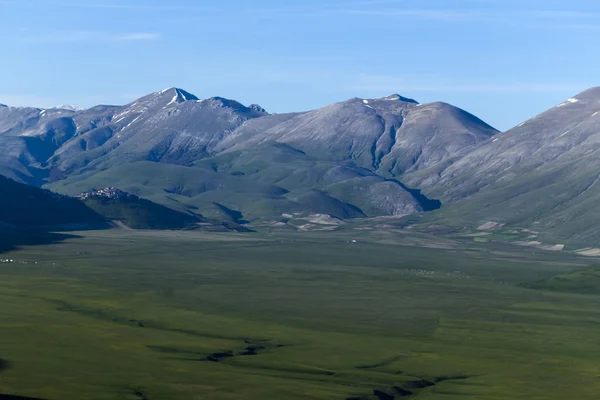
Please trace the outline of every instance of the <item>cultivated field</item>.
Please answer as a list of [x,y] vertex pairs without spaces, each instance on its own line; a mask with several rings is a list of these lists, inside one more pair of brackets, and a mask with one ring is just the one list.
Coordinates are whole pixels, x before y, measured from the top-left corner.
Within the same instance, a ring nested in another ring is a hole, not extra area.
[[216,234],[185,232],[110,231],[79,233],[49,245],[23,246],[0,254],[0,311],[0,394],[52,400],[85,399],[161,400],[176,399],[448,399],[597,399],[600,388],[600,296],[526,288],[522,284],[544,280],[591,263],[589,259],[504,245],[447,240],[425,247],[406,246],[419,241],[363,234],[360,240],[349,233],[261,234]]

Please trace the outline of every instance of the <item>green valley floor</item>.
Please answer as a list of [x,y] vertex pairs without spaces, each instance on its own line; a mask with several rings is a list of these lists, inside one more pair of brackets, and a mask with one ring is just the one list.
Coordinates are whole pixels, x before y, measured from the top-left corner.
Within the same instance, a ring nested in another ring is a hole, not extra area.
[[509,245],[441,240],[369,236],[355,237],[356,233],[233,234],[107,230],[98,232],[78,232],[49,244],[23,245],[0,254],[0,395],[53,400],[284,399],[534,399],[596,399],[600,390],[600,295],[549,290],[534,284],[591,264],[592,260],[565,254],[537,252]]

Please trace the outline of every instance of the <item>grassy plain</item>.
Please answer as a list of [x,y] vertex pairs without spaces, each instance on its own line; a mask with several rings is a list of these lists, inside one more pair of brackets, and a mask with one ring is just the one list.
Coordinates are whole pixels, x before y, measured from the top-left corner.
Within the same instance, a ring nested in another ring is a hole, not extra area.
[[531,289],[521,285],[571,271],[591,262],[574,256],[528,250],[508,245],[422,238],[421,242],[391,235],[363,234],[357,243],[350,243],[357,233],[231,234],[110,230],[77,234],[63,241],[39,246],[24,245],[0,254],[0,259],[12,259],[14,263],[0,263],[0,392],[4,394],[54,400],[83,399],[187,399],[437,399],[596,399],[600,390],[600,296]]

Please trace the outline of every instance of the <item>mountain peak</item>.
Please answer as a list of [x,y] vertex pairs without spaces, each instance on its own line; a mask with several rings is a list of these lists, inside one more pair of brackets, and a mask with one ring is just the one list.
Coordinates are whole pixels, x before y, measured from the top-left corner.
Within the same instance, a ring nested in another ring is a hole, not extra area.
[[53,107],[50,109],[57,110],[61,110],[78,111],[82,111],[85,109],[83,108],[78,106],[72,105],[58,105],[60,106]]
[[358,101],[363,103],[367,105],[371,102],[385,102],[390,101],[388,102],[396,101],[404,103],[414,104],[415,106],[420,104],[415,100],[410,98],[404,97],[398,94],[393,94],[388,96],[379,98],[369,98],[365,99],[356,97],[349,100],[350,101]]
[[158,98],[168,98],[170,102],[166,105],[176,104],[180,104],[188,101],[195,101],[200,99],[189,92],[180,88],[172,87],[173,88],[168,88],[152,94],[153,97]]
[[267,114],[267,112],[264,108],[257,104],[251,104],[248,108],[252,110],[260,113],[264,113]]
[[176,103],[182,103],[186,101],[196,101],[200,99],[192,94],[180,88],[172,87],[173,88],[168,88],[154,94],[161,97],[166,96],[173,96],[169,104]]
[[156,107],[164,108],[175,105],[178,105],[187,101],[198,101],[198,98],[194,95],[182,89],[173,87],[149,94],[136,100],[128,105],[128,106],[140,111],[147,111]]
[[268,115],[267,111],[257,104],[253,104],[247,107],[237,101],[221,97],[215,96],[217,97],[212,97],[199,101],[203,103],[210,104],[214,108],[229,108],[235,110],[239,112],[249,112],[249,111],[260,114]]
[[377,100],[392,101],[399,101],[416,104],[420,104],[415,100],[410,98],[404,97],[398,94],[393,94],[379,99]]

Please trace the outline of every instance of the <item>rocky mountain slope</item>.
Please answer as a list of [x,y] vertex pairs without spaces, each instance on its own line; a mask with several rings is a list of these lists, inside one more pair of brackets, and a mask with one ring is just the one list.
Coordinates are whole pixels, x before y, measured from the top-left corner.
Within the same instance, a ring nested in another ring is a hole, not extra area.
[[557,240],[586,243],[600,238],[600,228],[595,220],[599,212],[600,188],[598,184],[600,177],[600,88],[593,88],[574,97],[506,132],[497,135],[491,140],[473,148],[470,152],[434,174],[430,172],[423,177],[414,177],[408,182],[424,189],[427,194],[441,199],[449,206],[439,214],[444,220],[469,221],[475,224],[488,220],[515,225],[534,227],[543,236]]
[[419,104],[414,100],[395,95],[379,99],[352,99],[309,112],[270,120],[249,121],[231,134],[216,148],[228,151],[243,150],[260,143],[275,141],[287,144],[312,155],[334,160],[352,161],[358,166],[378,172],[384,176],[392,177],[435,165],[494,135],[497,131],[471,114],[445,103]]
[[404,174],[440,164],[498,132],[470,114],[444,103],[420,104],[413,100],[396,95],[380,99],[352,99],[309,112],[271,115],[257,105],[245,106],[235,101],[217,97],[201,100],[184,90],[172,88],[145,96],[125,106],[99,106],[81,111],[62,109],[5,108],[0,114],[0,146],[10,149],[0,158],[0,173],[25,182],[49,187],[62,193],[73,194],[96,187],[116,186],[179,210],[194,210],[224,218],[223,210],[227,209],[251,219],[281,219],[284,213],[323,213],[342,218],[383,215],[403,215],[435,209],[440,204],[405,186],[401,179]]

